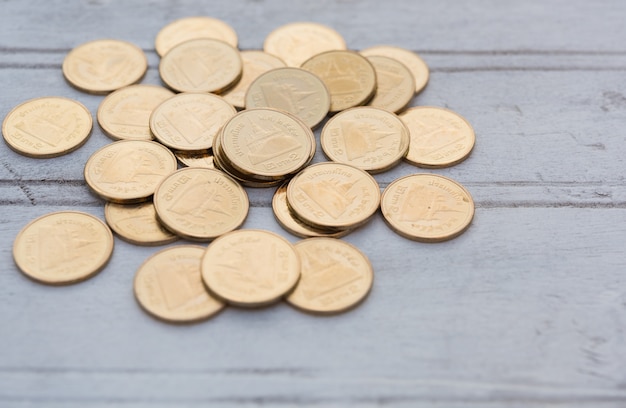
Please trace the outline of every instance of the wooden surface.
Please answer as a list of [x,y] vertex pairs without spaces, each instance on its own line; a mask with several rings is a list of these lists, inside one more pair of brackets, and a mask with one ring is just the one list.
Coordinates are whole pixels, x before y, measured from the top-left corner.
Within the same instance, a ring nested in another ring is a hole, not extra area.
[[[326,319],[303,314],[282,303],[256,312],[229,308],[210,321],[190,326],[173,326],[156,321],[141,311],[132,296],[132,278],[143,260],[158,249],[133,246],[118,239],[112,261],[99,275],[81,284],[57,288],[36,284],[19,273],[10,257],[14,237],[29,220],[54,210],[75,209],[103,217],[103,202],[89,193],[82,176],[84,162],[97,148],[111,142],[96,124],[87,144],[67,156],[43,161],[22,157],[0,142],[0,407],[221,406],[350,406],[533,407],[556,406],[625,407],[626,403],[626,184],[624,177],[626,150],[626,4],[622,1],[519,1],[314,1],[254,0],[233,2],[167,1],[7,1],[0,1],[0,117],[26,99],[49,95],[67,96],[83,102],[94,115],[102,98],[78,92],[65,83],[60,70],[63,58],[72,47],[92,39],[117,38],[133,42],[145,50],[151,65],[142,83],[160,84],[153,41],[160,28],[176,18],[205,14],[225,20],[238,31],[241,49],[260,49],[267,33],[282,24],[304,20],[321,22],[339,30],[352,50],[385,43],[417,50],[431,68],[430,84],[411,104],[444,106],[463,114],[476,129],[477,143],[470,159],[454,167],[432,172],[455,178],[470,190],[478,207],[472,227],[457,239],[436,245],[406,241],[388,229],[379,213],[367,226],[343,239],[358,246],[371,260],[376,272],[372,295],[356,310]],[[272,190],[248,189],[252,206],[244,228],[266,228],[296,241],[274,221],[271,209]],[[422,171],[405,163],[376,177],[382,188],[399,176]],[[313,161],[324,160],[319,151]]]

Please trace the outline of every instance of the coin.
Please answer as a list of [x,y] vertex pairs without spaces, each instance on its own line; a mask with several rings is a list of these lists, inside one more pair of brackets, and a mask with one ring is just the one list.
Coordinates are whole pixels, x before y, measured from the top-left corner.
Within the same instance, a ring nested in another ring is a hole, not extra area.
[[2,134],[8,146],[16,152],[26,156],[37,158],[46,158],[60,156],[73,151],[84,144],[90,135],[93,123],[91,114],[85,106],[74,100],[61,97],[43,97],[26,101],[17,106],[7,114],[2,125]]
[[342,36],[332,28],[317,23],[305,22],[297,22],[284,25],[272,31],[265,39],[263,48],[265,52],[272,54],[277,56],[287,63],[287,66],[296,67],[300,67],[302,63],[311,57],[326,51],[335,50],[346,50],[346,45]]
[[299,219],[307,224],[317,228],[355,228],[366,222],[377,211],[380,201],[380,189],[375,179],[366,172],[346,164],[330,162],[321,162],[308,167],[296,175],[290,182],[287,189],[287,199],[289,207]]
[[202,38],[202,39],[190,40],[177,45],[164,55],[159,64],[159,71],[161,78],[166,85],[177,92],[208,92],[219,93],[234,85],[240,79],[242,72],[242,63],[238,50],[226,43],[218,40]]
[[285,300],[302,311],[326,315],[344,312],[359,304],[367,295],[372,287],[373,279],[373,269],[367,257],[355,247],[343,241],[332,238],[311,238],[300,241],[294,245],[302,261],[301,277],[296,287]]
[[274,69],[259,76],[250,86],[246,95],[245,102],[246,109],[254,108],[267,107],[279,109],[295,115],[311,128],[317,126],[326,116],[330,107],[330,95],[323,81],[313,73],[299,68],[286,67]]
[[300,259],[294,247],[285,239],[269,231],[257,230],[238,230],[224,235],[218,238],[209,245],[202,260],[202,278],[211,293],[231,304],[243,307],[258,307],[268,305],[277,301],[295,286],[300,276]]
[[411,140],[409,150],[405,159],[409,162],[420,167],[433,168],[439,168],[448,167],[460,163],[468,157],[474,147],[475,135],[473,128],[463,117],[452,111],[442,108],[426,106],[411,108],[399,115],[409,130]]
[[158,218],[164,226],[178,235],[191,240],[202,241],[208,241],[237,228],[242,224],[248,214],[249,204],[247,193],[239,184],[227,175],[218,170],[191,167],[179,170],[167,177],[158,187],[154,196],[154,203]]
[[201,262],[205,251],[204,247],[192,245],[181,245],[162,250],[149,257],[138,269],[134,281],[134,294],[139,304],[146,312],[159,319],[173,323],[189,323],[204,320],[214,315],[224,308],[225,304],[208,293],[203,284],[201,276]]
[[381,208],[384,219],[393,230],[408,239],[425,242],[438,242],[455,238],[468,228],[474,215],[474,204],[470,193],[455,181],[442,176],[431,174],[413,174],[398,179],[389,184],[382,194]]
[[178,151],[173,153],[179,161],[181,163],[186,166],[191,167],[199,167],[213,169],[215,168],[213,157],[212,153],[203,152],[199,153],[189,152],[182,152]]
[[232,117],[237,113],[235,108],[219,96],[207,93],[181,93],[167,100],[154,109],[149,121],[151,131],[157,140],[171,149],[181,151],[206,151],[212,147],[213,140],[221,127]]
[[339,113],[331,118],[324,127],[320,137],[322,148],[327,157],[333,161],[348,164],[375,174],[384,171],[398,164],[406,154],[409,147],[409,132],[405,124],[394,114],[388,111],[372,107],[356,107]]
[[155,210],[152,202],[148,202],[136,204],[118,204],[107,202],[104,209],[105,218],[107,223],[114,232],[122,239],[132,244],[149,246],[154,245],[164,245],[178,240],[178,236],[172,233],[163,227],[157,219]]
[[98,109],[97,116],[98,122],[105,133],[110,137],[117,140],[153,140],[149,125],[149,119],[152,112],[159,104],[175,95],[174,93],[162,87],[150,85],[133,85],[116,90],[103,99]]
[[415,52],[398,47],[385,45],[381,45],[367,48],[359,52],[363,55],[366,56],[378,55],[393,58],[404,64],[413,74],[415,81],[415,92],[418,93],[424,89],[429,79],[429,69],[426,63]]
[[124,41],[107,39],[88,42],[78,46],[70,51],[63,61],[62,70],[67,81],[79,90],[96,94],[104,94],[138,82],[144,75],[147,69],[147,58],[141,49],[134,45]]
[[194,39],[209,38],[220,40],[236,48],[238,44],[238,39],[236,31],[229,25],[223,21],[214,18],[202,16],[196,16],[179,19],[172,22],[167,25],[160,30],[155,39],[155,48],[159,56],[163,56],[175,46],[183,42]]
[[94,193],[106,200],[123,204],[128,204],[146,201],[152,196],[158,184],[168,175],[177,169],[176,158],[167,148],[156,142],[139,140],[122,140],[106,145],[92,154],[85,165],[84,174],[87,184]]
[[374,67],[366,58],[353,51],[329,51],[314,56],[303,63],[302,68],[316,74],[325,84],[331,96],[330,112],[337,112],[349,108],[365,104],[373,97],[376,90],[376,75]]
[[279,58],[275,56],[262,51],[252,50],[240,51],[243,64],[242,77],[236,85],[222,93],[221,96],[227,101],[239,109],[245,108],[245,96],[249,86],[256,78],[265,72],[275,68],[286,67],[285,63]]
[[114,244],[112,233],[105,223],[92,215],[81,212],[69,211],[63,211],[46,214],[32,221],[21,230],[14,241],[13,250],[13,258],[18,268],[28,277],[45,284],[58,285],[75,283],[89,278],[101,270],[108,262],[113,250]]
[[368,103],[369,106],[381,108],[393,112],[398,112],[404,109],[409,103],[414,95],[415,91],[414,77],[408,68],[400,62],[392,58],[381,56],[368,56],[367,58],[372,64],[376,70],[377,84],[377,89],[375,95]]

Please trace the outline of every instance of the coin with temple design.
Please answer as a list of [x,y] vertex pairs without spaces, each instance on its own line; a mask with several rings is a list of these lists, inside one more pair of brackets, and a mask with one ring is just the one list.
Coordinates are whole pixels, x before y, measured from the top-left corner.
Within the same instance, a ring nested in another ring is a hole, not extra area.
[[415,81],[415,93],[421,92],[427,84],[429,79],[429,68],[419,55],[412,51],[400,47],[387,45],[378,45],[361,50],[360,53],[365,56],[383,56],[392,58],[397,60],[406,66],[411,72]]
[[163,56],[170,50],[177,45],[188,40],[206,38],[211,38],[223,41],[236,48],[238,44],[238,37],[236,31],[224,21],[215,18],[204,16],[196,16],[179,19],[172,22],[161,29],[157,35],[155,41],[155,47],[159,56]]
[[149,202],[134,204],[119,204],[107,202],[104,209],[105,218],[107,223],[114,232],[122,239],[132,244],[149,246],[156,245],[162,245],[176,241],[180,238],[166,229],[160,224],[156,217],[156,213],[153,203]]

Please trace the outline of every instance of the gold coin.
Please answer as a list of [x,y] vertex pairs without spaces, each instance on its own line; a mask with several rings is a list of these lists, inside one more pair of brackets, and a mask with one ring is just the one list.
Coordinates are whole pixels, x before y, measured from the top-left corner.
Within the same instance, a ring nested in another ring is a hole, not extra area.
[[340,34],[331,28],[320,24],[308,22],[297,22],[281,26],[270,33],[265,39],[263,48],[265,52],[272,54],[280,58],[287,63],[287,66],[296,67],[300,67],[302,63],[311,57],[326,51],[335,50],[346,50],[346,45],[344,39]]
[[296,175],[289,183],[287,190],[287,197],[288,205],[299,219],[307,224],[317,228],[355,228],[366,222],[378,209],[380,201],[380,189],[375,179],[365,171],[345,164],[332,162],[323,162],[308,167]]
[[152,202],[125,205],[106,202],[104,211],[106,222],[114,232],[118,234],[120,238],[132,244],[149,246],[154,245],[164,245],[178,240],[178,236],[172,233],[163,227],[157,219],[155,209]]
[[366,58],[372,63],[376,71],[377,83],[377,89],[373,98],[369,101],[368,105],[374,107],[385,109],[392,112],[398,112],[404,109],[408,105],[415,93],[415,81],[413,75],[405,65],[398,61],[392,58],[381,56],[370,56]]
[[88,42],[78,46],[69,52],[63,62],[62,71],[67,81],[79,90],[96,94],[104,94],[138,82],[144,75],[147,69],[147,58],[141,49],[134,45],[124,41],[107,39]]
[[242,72],[242,61],[239,55],[239,51],[227,43],[218,40],[203,38],[184,42],[171,49],[161,60],[159,67],[159,72],[162,80],[169,87],[178,92],[207,92],[219,93],[234,85],[240,79]]
[[98,122],[105,133],[110,137],[117,140],[150,140],[154,139],[149,127],[149,119],[152,112],[159,104],[175,95],[174,93],[162,87],[150,85],[134,85],[116,90],[103,99],[98,109],[97,116]]
[[191,240],[202,241],[208,241],[237,228],[242,224],[248,214],[249,204],[247,193],[239,184],[227,175],[218,170],[199,168],[186,168],[177,171],[168,176],[158,187],[154,196],[154,203],[158,218],[163,225],[178,235]]
[[345,109],[365,104],[373,97],[376,90],[376,75],[374,67],[364,56],[352,51],[329,51],[314,56],[303,63],[302,68],[316,74],[325,84],[331,96],[330,112],[338,112]]
[[326,116],[330,107],[330,94],[321,79],[311,72],[298,68],[287,67],[274,69],[259,76],[250,86],[246,95],[246,109],[266,107],[279,109],[295,115],[311,128],[317,126]]
[[220,40],[236,48],[238,45],[238,39],[236,31],[229,25],[223,21],[210,17],[198,16],[184,18],[173,21],[161,29],[157,35],[155,41],[155,48],[159,56],[163,56],[170,50],[177,45],[183,42],[194,39],[208,38]]
[[176,170],[177,166],[176,158],[167,148],[156,142],[137,140],[122,140],[107,145],[94,152],[85,164],[84,175],[87,183],[94,193],[106,200],[122,204],[127,204],[147,201],[153,194],[158,184],[167,176]]
[[287,302],[303,311],[326,315],[344,312],[358,305],[367,295],[372,287],[373,279],[373,269],[367,257],[355,247],[343,241],[332,238],[310,238],[299,242],[294,245],[302,261],[301,277],[296,287],[286,299]]
[[413,74],[415,81],[415,92],[418,93],[422,91],[427,84],[429,79],[429,69],[426,63],[414,52],[399,47],[383,45],[368,48],[359,52],[365,56],[369,56],[378,55],[393,58],[404,64]]
[[413,174],[398,179],[389,184],[382,194],[381,209],[385,220],[394,231],[408,239],[425,242],[439,242],[454,238],[462,233],[470,226],[474,213],[474,204],[470,193],[455,181],[442,176],[431,174]]
[[406,154],[409,147],[409,132],[405,124],[394,114],[388,111],[372,107],[356,107],[339,113],[331,118],[324,127],[321,133],[321,142],[322,148],[327,157],[334,161],[351,165],[372,173],[379,173],[397,165]]
[[138,269],[134,281],[134,294],[141,307],[152,316],[170,323],[188,323],[200,321],[209,318],[224,308],[225,304],[208,293],[203,284],[201,274],[201,262],[206,248],[192,245],[181,245],[162,250],[149,257]]
[[227,122],[220,133],[221,150],[229,161],[229,165],[236,169],[239,173],[253,175],[253,179],[264,181],[272,181],[283,178],[296,173],[308,164],[312,158],[315,150],[315,138],[310,128],[294,116],[274,109],[264,108],[241,111]]
[[23,228],[15,239],[13,249],[13,258],[18,268],[27,276],[41,283],[56,285],[69,284],[79,282],[89,278],[101,270],[108,262],[113,250],[114,244],[113,236],[106,224],[93,215],[80,212],[68,211],[61,211],[44,215],[32,221]]
[[405,160],[420,167],[433,168],[439,168],[448,167],[460,163],[468,157],[474,147],[475,135],[473,128],[463,117],[442,107],[413,107],[402,113],[400,117],[407,126],[409,130],[411,140],[409,149]]
[[327,237],[338,238],[346,235],[352,231],[352,229],[346,229],[335,231],[325,230],[312,228],[295,217],[290,209],[289,209],[287,201],[287,183],[283,183],[276,191],[273,197],[272,206],[274,215],[278,223],[287,231],[292,234],[303,238],[316,237]]
[[243,64],[243,68],[242,77],[236,85],[222,93],[221,96],[227,101],[239,109],[245,108],[245,95],[251,83],[262,74],[272,69],[284,67],[287,65],[279,58],[265,52],[254,50],[240,51]]
[[198,153],[190,152],[178,152],[174,152],[174,154],[181,164],[190,167],[197,167],[213,169],[215,168],[213,156],[212,154],[205,152]]
[[73,151],[84,144],[90,135],[93,123],[90,111],[82,104],[71,99],[59,97],[43,97],[26,101],[16,107],[7,114],[2,125],[2,134],[9,147],[18,153],[35,158],[46,158],[59,156]]
[[227,121],[237,113],[235,108],[219,96],[207,93],[181,93],[167,100],[158,106],[153,112],[149,119],[150,128],[156,139],[169,148],[180,151],[206,151],[212,147],[213,140],[220,129]]
[[209,245],[203,258],[201,267],[203,280],[211,293],[231,304],[243,307],[258,307],[268,305],[277,301],[295,287],[300,275],[300,259],[294,247],[286,240],[278,235],[268,231],[258,230],[238,230],[221,236]]

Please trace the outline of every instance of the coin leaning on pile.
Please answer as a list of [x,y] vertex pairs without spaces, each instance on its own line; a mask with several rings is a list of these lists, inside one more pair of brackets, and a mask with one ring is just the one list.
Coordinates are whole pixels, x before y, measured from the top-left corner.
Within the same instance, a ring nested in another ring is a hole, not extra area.
[[[62,72],[69,85],[88,93],[107,94],[97,110],[97,120],[104,134],[115,140],[94,152],[85,165],[84,176],[90,191],[106,201],[105,221],[120,238],[135,245],[164,245],[180,239],[210,243],[205,247],[181,244],[155,253],[139,267],[134,280],[134,294],[141,307],[154,317],[172,323],[195,322],[213,316],[227,304],[245,308],[266,306],[283,299],[301,311],[324,315],[345,312],[364,300],[372,287],[374,269],[366,256],[354,247],[338,239],[367,223],[379,209],[390,228],[405,238],[425,242],[438,242],[456,237],[470,226],[475,209],[469,192],[453,180],[432,174],[412,174],[391,182],[382,194],[373,174],[384,172],[404,161],[420,167],[441,168],[458,164],[470,155],[475,141],[474,131],[464,118],[446,109],[434,107],[405,108],[429,81],[428,67],[416,53],[398,47],[379,45],[357,52],[348,50],[342,36],[331,28],[317,23],[291,23],[275,29],[265,39],[262,51],[239,51],[237,32],[225,22],[209,17],[188,17],[170,23],[156,35],[155,46],[160,60],[159,73],[164,86],[137,84],[147,71],[147,59],[140,48],[121,40],[97,40],[77,46],[65,57]],[[106,265],[113,248],[113,236],[106,224],[85,213],[61,212],[45,215],[25,226],[14,242],[14,259],[20,271],[38,282],[56,285],[78,282],[94,275]],[[57,96],[26,101],[8,113],[1,128],[6,143],[16,152],[34,158],[57,157],[81,147],[89,137],[93,122],[90,112],[79,102]],[[287,232],[304,239],[294,245],[273,232],[242,228],[250,207],[244,187],[276,187],[271,204],[277,221]],[[317,145],[313,130],[332,113],[321,131],[320,144],[329,162],[311,164]],[[178,169],[177,161],[188,168]]]

